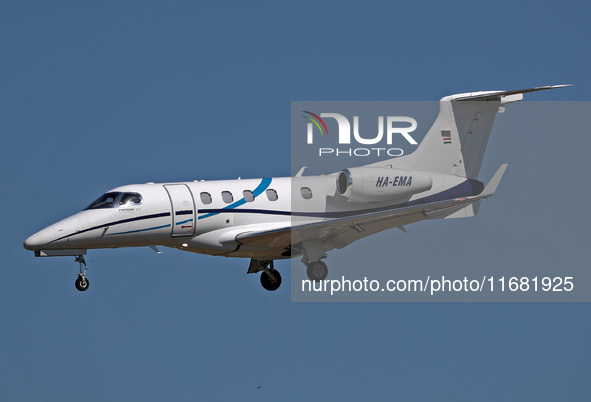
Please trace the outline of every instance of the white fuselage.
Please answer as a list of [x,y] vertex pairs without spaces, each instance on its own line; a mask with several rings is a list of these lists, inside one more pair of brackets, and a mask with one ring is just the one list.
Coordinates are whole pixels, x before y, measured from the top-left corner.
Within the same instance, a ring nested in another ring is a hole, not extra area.
[[[54,224],[33,235],[25,241],[25,248],[32,250],[69,250],[150,246],[164,246],[197,253],[245,258],[266,259],[278,259],[294,257],[283,246],[274,248],[272,243],[260,247],[243,245],[235,237],[240,234],[286,228],[339,218],[412,201],[413,196],[393,201],[366,203],[351,202],[336,192],[336,174],[316,176],[191,182],[129,185],[116,188],[106,193],[113,195],[113,202],[103,205],[99,203]],[[466,179],[433,175],[433,188],[429,191],[421,193],[421,198],[461,184]],[[139,199],[124,202],[128,195],[139,195]]]

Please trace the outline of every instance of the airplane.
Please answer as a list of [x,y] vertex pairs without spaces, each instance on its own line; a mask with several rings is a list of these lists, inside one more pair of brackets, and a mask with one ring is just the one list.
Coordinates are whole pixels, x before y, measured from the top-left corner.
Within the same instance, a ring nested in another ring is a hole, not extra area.
[[358,167],[352,167],[327,175],[304,176],[304,167],[293,177],[207,181],[135,184],[115,188],[100,196],[85,209],[34,234],[25,240],[24,247],[38,257],[57,256],[74,256],[81,270],[74,284],[79,291],[88,290],[87,266],[84,257],[89,249],[132,247],[149,247],[159,253],[159,246],[202,254],[250,259],[247,274],[261,272],[260,281],[265,290],[274,291],[280,287],[282,280],[279,271],[274,268],[274,260],[301,257],[310,281],[324,281],[328,275],[327,265],[322,261],[330,250],[342,248],[360,239],[391,228],[398,228],[405,232],[405,226],[422,220],[472,217],[478,213],[481,201],[493,195],[508,164],[502,164],[487,185],[477,180],[496,113],[504,112],[505,105],[522,99],[525,93],[569,86],[556,85],[511,91],[484,91],[458,94],[444,97],[439,101],[439,113],[434,123],[413,153]]

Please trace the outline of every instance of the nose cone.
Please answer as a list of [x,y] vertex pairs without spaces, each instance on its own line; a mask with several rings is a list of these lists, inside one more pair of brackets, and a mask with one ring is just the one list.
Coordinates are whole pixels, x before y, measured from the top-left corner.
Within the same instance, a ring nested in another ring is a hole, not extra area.
[[45,243],[43,239],[43,236],[41,232],[39,232],[35,234],[26,239],[24,243],[24,248],[31,251],[37,251],[41,249],[41,248]]
[[52,225],[34,234],[25,240],[24,245],[25,249],[33,251],[38,251],[46,247],[48,243],[56,239],[57,235],[57,232],[53,224]]
[[25,250],[38,251],[42,249],[63,249],[65,245],[69,242],[69,236],[72,235],[81,230],[81,221],[75,216],[71,216],[44,229],[25,240],[24,245]]

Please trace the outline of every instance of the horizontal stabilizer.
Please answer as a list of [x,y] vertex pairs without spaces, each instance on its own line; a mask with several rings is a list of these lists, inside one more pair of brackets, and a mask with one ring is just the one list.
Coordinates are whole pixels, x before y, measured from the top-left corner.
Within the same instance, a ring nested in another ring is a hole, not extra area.
[[506,169],[509,164],[502,164],[493,177],[486,186],[482,193],[477,197],[480,199],[484,199],[489,197],[493,195],[501,180]]
[[453,97],[453,100],[460,101],[488,100],[489,100],[501,97],[507,97],[511,95],[521,94],[539,91],[544,90],[560,88],[565,87],[572,86],[572,84],[564,84],[566,85],[561,85],[545,86],[526,89],[519,90],[505,91],[495,91],[477,92],[465,94],[462,94],[457,97]]

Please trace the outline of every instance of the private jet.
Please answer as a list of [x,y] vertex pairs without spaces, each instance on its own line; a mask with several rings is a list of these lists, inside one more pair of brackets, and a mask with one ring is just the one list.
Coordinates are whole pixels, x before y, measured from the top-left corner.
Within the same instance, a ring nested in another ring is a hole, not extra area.
[[508,165],[502,164],[486,186],[477,179],[496,114],[504,112],[505,105],[522,99],[524,93],[568,86],[556,85],[512,91],[483,91],[446,96],[439,101],[439,111],[436,120],[413,153],[362,166],[348,168],[331,174],[305,177],[303,168],[293,177],[184,182],[134,184],[115,188],[106,192],[81,211],[45,228],[26,239],[23,246],[38,257],[73,256],[81,269],[74,284],[79,291],[88,290],[87,265],[84,257],[89,249],[132,247],[149,247],[157,252],[162,247],[209,255],[250,259],[247,274],[261,272],[260,281],[265,290],[273,291],[279,288],[282,281],[280,273],[274,267],[274,260],[300,257],[310,280],[321,281],[327,279],[328,269],[324,260],[330,250],[342,248],[358,240],[387,229],[398,228],[404,231],[406,226],[423,220],[473,217],[478,213],[481,201],[493,195]]

